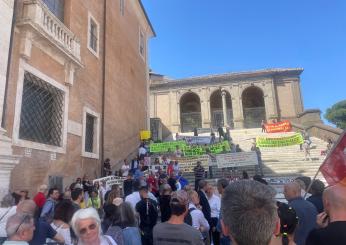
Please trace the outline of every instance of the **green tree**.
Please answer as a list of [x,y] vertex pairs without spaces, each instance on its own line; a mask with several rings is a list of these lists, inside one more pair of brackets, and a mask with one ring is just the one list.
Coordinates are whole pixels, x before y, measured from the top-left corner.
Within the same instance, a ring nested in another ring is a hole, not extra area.
[[338,102],[335,104],[330,108],[328,108],[324,117],[330,122],[334,124],[339,128],[344,129],[346,129],[346,100],[341,100],[343,101]]

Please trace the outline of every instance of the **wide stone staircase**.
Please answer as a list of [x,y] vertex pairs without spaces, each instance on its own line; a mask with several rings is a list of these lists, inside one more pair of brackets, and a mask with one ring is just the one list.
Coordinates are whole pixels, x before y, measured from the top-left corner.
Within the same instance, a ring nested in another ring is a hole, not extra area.
[[[321,156],[321,151],[326,150],[327,143],[319,138],[311,137],[312,144],[310,153],[312,160],[305,161],[304,151],[300,149],[299,145],[275,148],[260,148],[262,156],[264,178],[273,182],[280,182],[286,179],[293,179],[299,176],[308,176],[313,178],[322,162],[325,156]],[[239,144],[240,148],[245,151],[250,151],[252,145],[255,140],[256,136],[279,137],[289,136],[296,132],[278,133],[272,134],[262,133],[260,128],[256,128],[254,129],[231,130],[230,133],[233,140],[234,144]],[[246,170],[250,177],[257,173],[255,167],[251,166],[246,167],[242,167],[235,169],[219,169],[216,167],[212,167],[212,177],[208,172],[208,178],[211,177],[212,181],[216,181],[216,179],[224,177],[241,177],[242,171]],[[193,183],[194,177],[192,173],[185,173],[185,177]],[[318,178],[325,182],[323,176],[319,173]],[[210,133],[201,133],[200,136],[206,135],[210,135]],[[184,133],[184,135],[193,135],[190,133]]]

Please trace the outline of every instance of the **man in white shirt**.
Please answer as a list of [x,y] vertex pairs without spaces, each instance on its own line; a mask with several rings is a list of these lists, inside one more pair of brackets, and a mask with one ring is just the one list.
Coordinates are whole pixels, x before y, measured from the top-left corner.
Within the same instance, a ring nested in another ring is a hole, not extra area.
[[128,159],[124,159],[124,163],[121,168],[122,175],[123,177],[127,177],[130,169],[130,166],[127,160]]
[[220,197],[214,194],[214,190],[213,186],[209,185],[208,184],[208,189],[207,187],[206,193],[210,207],[211,211],[211,222],[210,227],[211,225],[210,234],[210,235],[214,244],[219,244],[220,242],[220,234],[216,229],[219,219],[219,215],[221,206],[221,201]]
[[199,201],[199,197],[196,191],[191,191],[188,193],[189,197],[189,209],[192,220],[192,226],[197,229],[202,233],[203,240],[207,239],[210,226],[209,226],[208,222],[204,216],[202,211],[200,209]]
[[133,193],[129,194],[131,195],[126,196],[125,201],[126,202],[130,203],[131,207],[132,205],[133,210],[135,210],[136,204],[141,200],[139,192],[140,184],[140,182],[139,181],[135,181],[133,184]]
[[141,144],[139,148],[138,154],[141,160],[142,159],[143,159],[147,152],[146,147],[145,149],[144,144]]

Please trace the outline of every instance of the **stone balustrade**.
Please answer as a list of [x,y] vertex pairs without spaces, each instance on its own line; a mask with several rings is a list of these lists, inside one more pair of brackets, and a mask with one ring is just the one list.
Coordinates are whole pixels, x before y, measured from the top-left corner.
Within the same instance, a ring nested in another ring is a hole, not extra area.
[[23,8],[21,17],[18,22],[18,25],[23,25],[28,24],[38,31],[56,45],[64,52],[73,57],[77,62],[81,62],[80,51],[80,43],[78,39],[73,32],[70,31],[48,8],[41,0],[25,0],[23,4]]

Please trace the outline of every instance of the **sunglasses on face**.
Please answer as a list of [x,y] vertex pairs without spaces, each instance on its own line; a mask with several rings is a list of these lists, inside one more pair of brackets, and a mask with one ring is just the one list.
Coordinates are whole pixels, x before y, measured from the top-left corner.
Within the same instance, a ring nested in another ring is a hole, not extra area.
[[88,226],[79,230],[79,234],[82,235],[86,234],[89,229],[91,231],[96,229],[97,228],[97,224],[93,223],[94,224],[91,224]]

